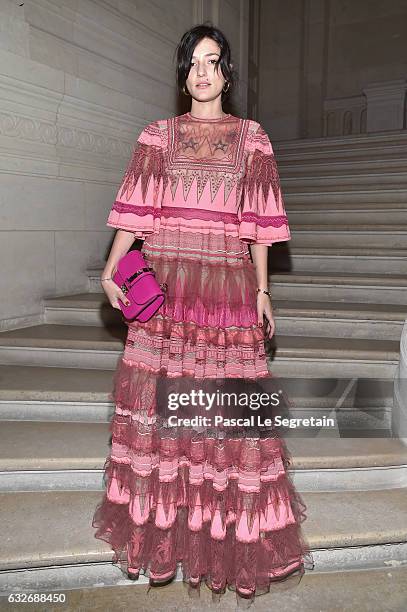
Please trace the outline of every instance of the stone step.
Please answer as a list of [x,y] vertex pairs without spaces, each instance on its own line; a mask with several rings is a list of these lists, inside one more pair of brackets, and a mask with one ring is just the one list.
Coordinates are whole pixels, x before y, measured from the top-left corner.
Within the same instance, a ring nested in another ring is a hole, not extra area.
[[301,167],[303,163],[332,163],[338,161],[368,161],[398,158],[405,159],[407,140],[405,131],[389,131],[373,134],[360,134],[340,136],[332,136],[320,138],[274,141],[273,148],[279,160],[283,163],[287,162],[291,165],[297,165]]
[[[361,303],[372,302],[378,304],[407,304],[407,274],[354,272],[348,271],[340,273],[334,272],[299,270],[292,273],[285,267],[290,253],[282,251],[280,246],[278,257],[278,270],[269,275],[269,280],[274,300],[303,300],[339,302],[354,302]],[[89,293],[100,293],[100,275],[102,270],[98,268],[92,268],[87,271],[89,279]]]
[[[15,330],[5,331],[0,334],[0,365],[31,365],[102,369],[114,369],[122,353],[127,329],[125,325],[106,328],[95,326],[55,325],[43,324]],[[279,376],[326,376],[345,377],[352,376],[388,378],[394,376],[399,357],[399,342],[392,340],[382,340],[275,335],[272,340],[270,370]]]
[[[399,340],[404,321],[407,317],[407,306],[402,305],[346,303],[301,301],[273,300],[274,316],[278,332],[285,335],[318,335],[342,337],[376,338]],[[45,322],[49,324],[72,325],[120,325],[122,321],[121,313],[111,307],[104,293],[87,293],[54,298],[49,298],[44,301],[45,311]]]
[[358,248],[353,247],[341,248],[317,247],[313,246],[303,247],[289,247],[289,259],[284,253],[284,249],[276,243],[271,250],[271,263],[278,258],[277,265],[282,269],[290,269],[294,272],[298,271],[336,273],[342,274],[346,271],[348,273],[389,274],[402,275],[407,269],[407,252],[403,249]]
[[[352,204],[344,200],[340,199],[328,208],[325,203],[316,201],[309,204],[306,208],[301,205],[292,205],[288,212],[298,213],[303,212],[305,213],[309,211],[313,213],[325,213],[329,214],[333,212],[341,214],[342,218],[346,218],[353,213],[363,213],[368,212],[375,215],[389,210],[393,212],[404,212],[406,208],[406,203],[402,201],[389,202],[384,210],[381,201],[366,201],[362,200],[356,204]],[[389,218],[387,216],[386,221],[388,222]]]
[[113,386],[113,370],[94,369],[8,365],[0,365],[0,421],[17,419],[16,420],[67,422],[108,422],[114,410],[110,396]]
[[388,189],[392,189],[405,188],[407,180],[407,174],[405,170],[399,171],[381,171],[379,164],[377,170],[371,168],[364,171],[360,169],[356,172],[350,172],[339,168],[335,171],[331,168],[327,168],[325,172],[312,171],[308,170],[297,172],[295,168],[288,172],[279,167],[279,171],[283,193],[288,192],[292,193],[298,191],[302,192],[312,189],[316,191],[321,188],[325,191],[337,191],[338,188],[346,190],[369,188],[376,186],[379,190],[383,188]]
[[308,224],[295,225],[291,223],[291,235],[290,246],[297,247],[313,247],[317,245],[320,248],[327,247],[334,249],[337,247],[344,248],[349,247],[354,248],[361,244],[365,247],[390,248],[405,249],[407,254],[407,224],[401,225],[380,224],[370,225],[336,225],[332,226],[322,225],[314,225],[310,224],[308,219]]
[[405,204],[407,200],[407,190],[404,186],[397,189],[384,188],[380,189],[369,189],[362,186],[358,188],[346,187],[340,189],[333,187],[329,190],[322,188],[324,187],[306,189],[305,187],[294,190],[283,189],[284,200],[287,205],[287,211],[289,211],[293,205],[298,206],[312,206],[317,203],[323,205],[328,209],[333,206],[345,203],[348,205],[352,204],[358,209],[362,203],[371,203],[381,204],[384,208],[395,205],[394,203]]
[[[3,421],[0,433],[0,491],[12,491],[81,490],[101,490],[103,486],[103,466],[110,449],[109,423],[70,423],[15,421]],[[292,465],[290,469],[295,486],[300,491],[324,491],[388,489],[407,485],[407,447],[395,438],[346,438],[329,438],[320,437],[311,439],[299,438],[284,439],[292,458]]]
[[374,158],[366,156],[357,156],[344,159],[336,158],[330,158],[326,159],[315,157],[311,159],[307,157],[302,159],[293,159],[291,154],[286,155],[282,151],[278,156],[278,164],[280,175],[284,177],[302,177],[305,179],[328,177],[336,177],[340,180],[341,177],[355,177],[371,175],[373,172],[377,175],[384,174],[392,176],[394,174],[404,174],[407,162],[407,156],[398,154],[393,152],[387,156],[378,156]]
[[326,302],[277,300],[273,300],[273,309],[277,333],[284,335],[340,337],[345,338],[362,338],[390,340],[400,341],[401,334],[404,322],[407,317],[407,305]]
[[99,288],[99,292],[83,293],[44,299],[44,310],[45,322],[49,324],[70,325],[94,325],[98,326],[113,325],[123,325],[123,319],[121,311],[113,308],[110,304],[105,293],[101,293]]
[[[407,489],[403,488],[369,491],[311,492],[301,494],[305,504],[307,519],[303,526],[304,535],[314,553],[315,569],[321,571],[362,568],[383,565],[389,561],[402,563],[407,561]],[[103,562],[112,562],[112,550],[108,544],[95,538],[91,522],[95,509],[102,497],[102,491],[39,491],[35,492],[0,492],[0,538],[2,545],[0,556],[0,569],[2,573],[20,569],[39,568]]]
[[[114,371],[96,369],[1,365],[0,370],[0,421],[26,421],[98,423],[110,422],[114,409],[111,395]],[[353,431],[365,436],[369,432],[377,432],[378,436],[391,429],[393,400],[393,381],[384,379],[354,378],[353,373],[351,379],[297,378],[280,378],[279,382],[283,387],[291,403],[290,416],[295,417],[333,415],[337,424],[332,435],[338,435],[338,431],[345,435],[353,435]]]
[[322,225],[343,225],[345,221],[346,225],[357,225],[373,226],[377,224],[382,225],[389,222],[393,224],[407,224],[407,205],[404,203],[398,203],[390,204],[386,208],[382,203],[368,204],[369,203],[356,204],[350,207],[349,203],[334,204],[329,207],[325,204],[316,202],[306,207],[298,205],[287,204],[287,211],[289,223],[295,225],[307,224]]
[[[368,176],[363,176],[359,179],[353,176],[343,176],[319,177],[312,177],[312,181],[307,181],[303,176],[299,179],[285,179],[281,172],[280,177],[283,194],[317,193],[332,194],[346,193],[350,194],[371,193],[375,190],[381,193],[383,198],[384,194],[389,194],[393,191],[401,192],[405,192],[407,188],[407,183],[405,174],[404,172],[398,175],[393,175],[388,181],[384,177],[379,177],[375,174]],[[383,178],[383,184],[380,179]]]
[[[150,612],[164,609],[168,612],[204,612],[208,610],[219,611],[219,603],[213,603],[211,591],[203,585],[198,599],[191,599],[181,579],[159,588],[147,588],[148,579],[143,576],[135,584],[123,579],[123,573],[105,564],[96,564],[92,566],[66,568],[62,571],[48,569],[11,573],[0,576],[0,589],[5,595],[0,602],[8,595],[44,592],[51,590],[60,592],[68,590],[67,603],[58,603],[58,610],[62,612],[77,610],[83,612],[108,612],[116,610],[133,610],[135,598],[137,598],[137,611]],[[389,562],[387,567],[352,571],[306,572],[299,584],[279,592],[279,588],[256,598],[255,605],[256,612],[268,612],[277,608],[281,612],[292,612],[296,610],[306,612],[336,612],[352,610],[359,612],[404,612],[407,596],[407,568]],[[223,612],[236,611],[236,594],[228,589],[221,599],[221,608]],[[9,610],[16,609],[9,604]]]
[[336,302],[343,303],[351,302],[360,303],[391,304],[407,305],[407,274],[383,274],[348,272],[337,273],[310,271],[297,271],[295,272],[281,272],[273,273],[269,278],[273,298],[279,300],[304,300]]
[[123,351],[127,329],[125,325],[112,327],[55,325],[40,324],[34,326],[2,332],[0,336],[0,363],[6,365],[10,364],[19,365],[33,365],[97,369],[109,370],[116,367],[117,361]]

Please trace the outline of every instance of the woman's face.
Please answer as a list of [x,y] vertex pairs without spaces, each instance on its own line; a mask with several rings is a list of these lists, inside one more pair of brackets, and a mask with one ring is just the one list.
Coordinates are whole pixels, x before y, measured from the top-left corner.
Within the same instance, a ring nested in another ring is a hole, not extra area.
[[[192,97],[199,101],[206,101],[213,100],[219,96],[225,83],[221,70],[217,72],[215,62],[220,58],[220,47],[215,41],[209,38],[204,38],[198,42],[194,50],[189,74],[186,83],[186,87]],[[208,85],[200,86],[201,83],[208,83]]]

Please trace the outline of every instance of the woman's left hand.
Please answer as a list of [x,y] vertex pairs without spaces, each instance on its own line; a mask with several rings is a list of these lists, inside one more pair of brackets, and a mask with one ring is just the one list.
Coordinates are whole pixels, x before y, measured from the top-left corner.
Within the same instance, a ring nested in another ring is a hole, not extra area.
[[263,318],[265,315],[267,322],[265,329],[265,334],[270,340],[274,334],[275,330],[275,324],[273,316],[273,312],[270,298],[268,295],[258,291],[257,296],[257,305],[258,325],[263,327]]

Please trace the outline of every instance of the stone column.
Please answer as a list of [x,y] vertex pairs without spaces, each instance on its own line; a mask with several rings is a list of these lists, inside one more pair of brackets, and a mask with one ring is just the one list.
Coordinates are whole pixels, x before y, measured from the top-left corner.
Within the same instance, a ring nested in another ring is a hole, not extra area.
[[399,437],[406,446],[407,444],[407,318],[403,327],[400,343],[400,359],[394,382],[393,406],[392,415],[392,429],[393,435]]

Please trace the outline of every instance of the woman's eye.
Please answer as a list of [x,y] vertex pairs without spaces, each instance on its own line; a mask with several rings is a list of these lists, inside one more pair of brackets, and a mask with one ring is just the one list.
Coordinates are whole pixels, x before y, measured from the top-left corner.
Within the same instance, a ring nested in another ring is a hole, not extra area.
[[[217,60],[213,59],[208,61],[210,62],[208,63],[212,62],[216,63]],[[194,61],[193,63],[192,61],[190,64],[191,67],[195,65]]]

